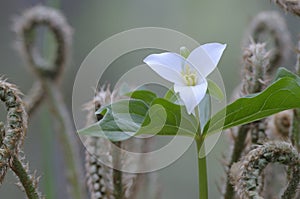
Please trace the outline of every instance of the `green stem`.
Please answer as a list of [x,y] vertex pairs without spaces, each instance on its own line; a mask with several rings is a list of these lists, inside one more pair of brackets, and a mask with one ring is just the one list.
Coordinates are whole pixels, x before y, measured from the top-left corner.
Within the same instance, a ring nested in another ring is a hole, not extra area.
[[[201,135],[201,126],[200,119],[199,108],[198,105],[195,109],[195,115],[199,122],[198,129],[195,139],[197,146],[197,152],[198,166],[198,170],[199,190],[199,199],[208,199],[208,188],[207,169],[207,165],[205,151],[205,144],[204,139],[205,141],[205,136]],[[204,154],[203,157],[200,157],[200,150],[201,150],[201,154]]]
[[[205,153],[205,145],[204,140],[202,136],[197,136],[196,140],[197,146],[198,171],[199,187],[199,199],[208,199],[208,187],[207,170],[207,165]],[[203,157],[199,157],[200,151],[201,147],[202,149],[201,153],[205,154],[204,155]]]

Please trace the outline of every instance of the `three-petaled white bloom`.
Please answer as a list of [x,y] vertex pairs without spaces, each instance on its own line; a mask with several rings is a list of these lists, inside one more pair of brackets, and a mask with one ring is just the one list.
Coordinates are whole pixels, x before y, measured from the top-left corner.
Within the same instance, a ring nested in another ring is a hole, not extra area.
[[179,94],[180,97],[186,107],[189,114],[191,114],[196,106],[198,105],[205,96],[208,85],[206,78],[216,67],[226,47],[226,44],[212,43],[208,43],[198,47],[191,52],[186,59],[180,55],[176,53],[172,53],[168,52],[159,54],[152,54],[148,56],[143,61],[148,65],[158,74],[165,79],[169,81],[174,83],[174,91]]

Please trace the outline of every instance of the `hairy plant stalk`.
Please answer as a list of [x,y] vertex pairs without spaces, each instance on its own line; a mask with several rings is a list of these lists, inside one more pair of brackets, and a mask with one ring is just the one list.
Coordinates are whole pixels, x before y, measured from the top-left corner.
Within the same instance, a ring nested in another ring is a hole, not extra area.
[[294,109],[293,112],[292,130],[292,134],[291,132],[292,138],[292,142],[299,152],[300,150],[300,134],[299,136],[300,128],[300,109]]
[[279,163],[287,166],[291,169],[292,177],[289,182],[287,187],[282,196],[283,199],[290,199],[295,196],[300,179],[300,159],[299,155],[297,151],[290,143],[282,142],[269,142],[259,146],[251,151],[239,162],[237,167],[240,172],[233,173],[232,179],[235,184],[235,188],[240,198],[245,199],[252,199],[263,198],[258,194],[259,181],[259,177],[267,165],[271,163]]
[[116,142],[114,143],[117,148],[113,148],[112,156],[113,160],[113,181],[114,193],[113,191],[114,197],[116,199],[122,199],[123,197],[123,191],[122,174],[123,176],[121,169],[121,161],[120,152],[117,150],[120,149],[122,146],[122,142]]
[[37,185],[38,181],[35,176],[29,175],[28,167],[26,167],[21,163],[20,158],[21,149],[26,132],[27,128],[27,114],[25,110],[24,104],[20,97],[21,93],[15,86],[1,79],[0,80],[0,99],[5,103],[7,110],[7,123],[5,127],[1,121],[0,134],[1,132],[0,155],[0,181],[2,182],[5,176],[8,166],[12,169],[19,178],[22,185],[22,188],[26,193],[29,199],[38,199],[41,197],[38,191]]
[[249,125],[244,125],[240,127],[236,138],[235,139],[234,146],[232,154],[230,163],[231,165],[235,162],[236,162],[240,159],[241,155],[246,143],[245,142],[247,135],[248,130],[249,132]]
[[29,199],[38,199],[42,198],[40,194],[37,190],[37,186],[38,180],[35,176],[31,176],[26,165],[23,165],[22,161],[16,156],[13,156],[10,165],[10,167],[18,177],[26,194],[28,198]]
[[[247,47],[243,54],[244,62],[244,66],[243,81],[239,97],[262,91],[267,85],[270,80],[272,75],[284,60],[288,58],[290,53],[291,39],[284,20],[278,13],[272,11],[270,12],[263,12],[254,17],[248,28],[247,35],[244,40],[244,46]],[[229,163],[227,171],[230,171],[231,167],[241,156],[246,146],[246,139],[249,132],[251,133],[251,144],[257,144],[263,142],[266,136],[265,132],[267,127],[266,119],[244,126],[238,127],[234,139],[233,153]],[[229,178],[227,180],[224,198],[226,199],[230,199],[234,198],[234,191]],[[264,177],[262,176],[261,182],[264,183]],[[249,37],[251,38],[249,43]]]
[[0,147],[2,147],[2,143],[5,136],[5,127],[3,122],[0,122]]
[[[268,80],[267,71],[270,67],[269,68],[270,60],[270,51],[266,50],[266,43],[253,43],[248,46],[245,50],[243,55],[244,65],[244,72],[243,76],[244,76],[242,84],[241,96],[243,96],[259,92],[265,89]],[[265,121],[261,120],[247,125],[251,134],[251,144],[257,144],[261,141],[260,137],[264,138],[265,134],[264,131],[265,125]],[[240,133],[245,133],[244,131]],[[243,128],[246,129],[248,128]]]
[[247,47],[253,42],[249,41],[249,37],[252,38],[255,43],[265,43],[265,47],[269,54],[269,61],[270,63],[266,71],[268,74],[272,75],[283,62],[289,59],[291,46],[292,46],[291,37],[284,19],[280,14],[275,11],[267,11],[259,13],[257,16],[255,16],[249,25],[246,33],[246,37],[244,39],[243,46]]
[[[139,193],[143,189],[147,191],[148,188],[144,187],[147,183],[146,178],[153,174],[132,174],[119,171],[123,165],[136,165],[141,166],[148,163],[144,162],[143,158],[137,162],[132,161],[130,157],[125,157],[122,152],[118,151],[118,147],[120,149],[131,151],[136,151],[143,153],[148,152],[149,145],[153,143],[148,140],[132,139],[126,141],[113,143],[106,139],[102,138],[86,136],[82,138],[86,147],[87,147],[85,168],[86,168],[87,185],[92,199],[114,199],[118,198],[127,199],[135,199],[140,197]],[[118,90],[111,92],[108,86],[102,86],[96,94],[93,100],[85,105],[85,109],[89,112],[87,119],[87,126],[102,119],[102,115],[95,115],[95,110],[97,110],[101,107],[111,103],[113,101],[120,98],[118,94]],[[151,191],[151,195],[157,194],[152,186],[152,190],[154,194]],[[110,168],[106,165],[111,165],[114,169]]]
[[297,76],[298,75],[300,75],[300,41],[298,41],[297,55],[297,59],[295,68]]
[[[269,67],[269,58],[270,54],[266,51],[265,46],[267,44],[261,44],[251,43],[247,49],[245,49],[243,57],[244,63],[244,70],[242,86],[240,96],[244,96],[250,94],[262,91],[266,85],[266,72]],[[265,136],[264,129],[265,125],[265,121],[261,120],[251,124],[247,124],[237,128],[237,134],[235,137],[233,150],[230,161],[228,165],[227,171],[229,172],[231,167],[234,162],[238,161],[247,145],[246,140],[249,130],[251,133],[251,139],[252,144],[257,144]],[[234,198],[235,193],[230,181],[229,177],[228,177],[225,190],[224,199],[230,199]]]
[[[60,91],[59,91],[57,83],[62,78],[62,72],[67,64],[70,52],[72,36],[72,30],[65,18],[58,10],[42,6],[36,6],[27,10],[15,21],[14,28],[17,35],[17,40],[16,44],[17,48],[29,67],[38,77],[44,91],[49,99],[49,103],[52,109],[53,113],[60,123],[61,129],[59,136],[64,153],[64,157],[66,162],[67,176],[69,185],[69,192],[72,198],[85,198],[86,194],[84,190],[84,179],[82,175],[83,167],[81,159],[80,143],[77,138],[75,129],[70,116],[65,105]],[[55,54],[55,58],[53,62],[47,60],[42,57],[40,52],[37,51],[35,43],[36,38],[36,29],[41,26],[45,26],[54,37],[56,46]],[[30,102],[37,103],[42,99],[43,95],[33,96],[33,100]]]
[[266,133],[267,123],[266,119],[262,119],[264,120],[257,121],[250,124],[251,128],[250,130],[251,136],[251,141],[252,145],[261,144],[263,143],[266,138]]
[[[55,9],[43,6],[35,6],[25,11],[20,17],[16,18],[13,29],[16,33],[17,37],[16,44],[16,48],[22,56],[24,60],[31,70],[42,80],[44,76],[46,76],[51,79],[57,81],[61,80],[62,75],[66,65],[69,61],[69,55],[71,51],[72,37],[72,28],[70,27],[62,13]],[[56,45],[55,58],[53,62],[46,60],[37,49],[35,45],[36,33],[36,29],[41,26],[45,26],[54,36],[56,41]]]
[[0,148],[0,182],[2,182],[4,178],[12,156],[18,154],[23,143],[27,128],[27,115],[22,101],[20,97],[21,93],[16,87],[16,86],[9,83],[4,80],[0,79],[0,100],[4,102],[7,109],[7,121],[5,126],[1,128],[1,135],[4,136],[0,139],[2,140]]
[[289,184],[287,188],[283,194],[282,197],[282,199],[288,199],[295,198],[296,195],[298,190],[299,190],[300,174],[300,169],[298,164],[298,168],[294,168],[290,169],[292,170],[292,176],[290,180]]
[[55,116],[60,123],[61,129],[61,133],[59,134],[62,148],[64,149],[64,156],[68,171],[67,174],[68,181],[71,185],[69,191],[73,198],[84,198],[84,183],[83,179],[84,179],[82,175],[83,167],[81,159],[80,144],[76,137],[76,131],[70,117],[70,115],[67,109],[60,92],[55,84],[54,84],[49,80],[44,80],[43,85],[46,92],[49,97],[49,102],[52,111]]
[[[123,172],[119,171],[120,166],[122,163],[121,155],[119,151],[116,150],[122,146],[122,142],[113,143],[103,138],[91,137],[86,137],[84,142],[87,147],[86,158],[86,162],[85,166],[87,173],[87,183],[92,199],[103,199],[110,198],[114,199],[121,198],[131,198],[133,194],[129,192],[129,196],[125,194],[131,187],[130,182],[126,176]],[[89,112],[87,119],[88,125],[94,122],[102,119],[102,115],[95,115],[95,110],[96,110],[105,105],[109,104],[119,97],[116,92],[111,92],[108,86],[104,86],[99,89],[96,93],[95,98],[90,102],[86,104],[86,108]],[[110,169],[97,158],[103,158],[102,149],[103,147],[107,147],[109,149],[107,154],[106,163],[111,163],[112,168],[118,168],[118,169]],[[132,174],[132,178],[136,178],[136,174]],[[124,174],[125,179],[122,178]],[[115,145],[116,148],[112,147]]]
[[24,105],[20,97],[21,93],[15,86],[1,79],[0,80],[0,98],[5,104],[7,108],[7,123],[6,127],[5,136],[3,140],[3,146],[8,149],[11,155],[18,154],[18,152],[23,143],[27,128],[27,114],[25,110]]
[[23,100],[25,105],[26,111],[28,115],[29,119],[31,115],[37,110],[39,106],[42,102],[45,97],[45,91],[44,91],[42,86],[40,82],[38,81],[34,83],[34,84],[28,93],[24,98]]
[[[297,149],[299,152],[300,150],[300,134],[299,136],[300,128],[300,109],[294,109],[293,112],[292,130],[291,134],[292,138],[291,138],[294,145]],[[296,74],[299,75],[300,75],[300,42],[298,42],[297,60],[295,68],[296,70]],[[298,7],[300,7],[299,5],[298,3]]]
[[[231,159],[228,166],[228,169],[230,169],[234,163],[238,161],[241,157],[241,156],[246,144],[245,142],[249,131],[249,125],[244,125],[239,128],[238,127],[237,137],[235,137],[232,155],[231,154]],[[227,199],[233,199],[235,194],[234,189],[229,179],[227,179],[227,183],[226,184],[224,198]],[[229,172],[229,171],[230,170],[226,171]]]

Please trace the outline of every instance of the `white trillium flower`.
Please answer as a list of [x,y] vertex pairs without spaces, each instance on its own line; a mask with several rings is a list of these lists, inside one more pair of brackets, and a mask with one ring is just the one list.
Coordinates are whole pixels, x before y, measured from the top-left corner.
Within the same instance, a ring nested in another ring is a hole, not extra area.
[[174,91],[179,94],[180,97],[186,107],[188,113],[191,114],[195,108],[201,101],[204,97],[206,93],[208,85],[206,78],[216,67],[226,47],[226,44],[214,43],[208,43],[198,47],[192,51],[186,59],[180,55],[176,53],[172,53],[168,52],[159,54],[152,54],[148,56],[143,61],[148,65],[159,75],[170,82],[174,83]]

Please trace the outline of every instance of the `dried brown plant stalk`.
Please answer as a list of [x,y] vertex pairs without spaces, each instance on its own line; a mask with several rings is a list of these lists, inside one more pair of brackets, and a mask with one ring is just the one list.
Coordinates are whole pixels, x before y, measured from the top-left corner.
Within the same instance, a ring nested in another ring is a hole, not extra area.
[[[15,19],[14,27],[13,28],[16,33],[17,37],[16,42],[16,47],[19,52],[22,56],[27,64],[33,72],[37,74],[39,78],[46,76],[57,81],[61,79],[63,70],[68,63],[70,55],[71,50],[72,38],[72,29],[67,22],[63,14],[58,11],[58,10],[47,7],[41,6],[36,6],[25,11],[22,15]],[[56,56],[53,62],[48,61],[42,57],[40,52],[38,52],[35,45],[36,33],[36,28],[41,26],[45,26],[54,35],[56,42],[56,49],[55,54]]]
[[[244,69],[243,74],[243,78],[241,87],[240,96],[244,96],[250,94],[262,91],[266,86],[267,77],[266,72],[269,65],[270,57],[270,53],[265,50],[265,44],[257,44],[253,42],[245,50],[243,55]],[[261,141],[264,137],[265,121],[259,121],[250,124],[244,125],[235,129],[236,133],[233,133],[234,140],[234,144],[232,153],[230,161],[228,165],[227,171],[229,172],[232,165],[240,159],[244,151],[247,146],[249,147],[252,143],[256,144]],[[227,179],[226,189],[224,194],[224,198],[229,199],[234,198],[235,193],[232,185],[229,179]],[[249,131],[251,134],[251,140],[250,145],[247,139]]]
[[10,168],[16,174],[20,181],[20,185],[26,194],[29,199],[38,199],[42,197],[38,190],[37,184],[39,179],[34,175],[30,175],[28,165],[27,166],[23,164],[25,158],[21,156],[22,150],[22,146],[24,138],[26,133],[27,127],[27,114],[23,103],[20,97],[21,93],[15,86],[1,79],[0,80],[0,99],[5,103],[7,110],[7,122],[5,126],[2,123],[1,127],[0,160],[0,181],[2,182],[4,178],[8,168]]
[[[121,142],[113,143],[106,139],[95,137],[87,136],[83,138],[87,148],[86,157],[86,170],[87,182],[92,199],[138,199],[138,193],[143,187],[148,176],[144,174],[135,174],[125,173],[109,167],[106,164],[113,166],[120,169],[120,165],[129,164],[135,165],[136,164],[144,164],[143,159],[139,162],[134,162],[128,157],[124,157],[119,152],[115,152],[114,146],[128,151],[143,150],[138,152],[147,152],[147,149],[152,142],[148,140],[137,140],[133,139]],[[103,118],[99,115],[95,115],[95,110],[96,110],[105,105],[109,104],[113,101],[119,98],[118,91],[111,92],[108,87],[102,87],[96,94],[95,98],[85,106],[89,112],[87,121],[88,125]]]
[[271,74],[276,71],[279,66],[286,60],[289,58],[290,54],[292,48],[291,37],[284,19],[280,14],[275,11],[266,11],[260,13],[254,17],[250,24],[249,24],[243,44],[244,47],[248,47],[251,42],[249,42],[249,37],[253,39],[255,43],[266,43],[266,50],[270,52],[270,64],[268,69],[267,67],[267,73]]
[[[300,128],[300,109],[294,109],[293,112],[292,129],[291,135],[291,139],[295,147],[300,151],[300,134],[299,136]],[[295,68],[297,76],[298,75],[300,75],[300,41],[298,41],[297,51],[297,60]]]
[[38,81],[34,83],[34,84],[30,90],[24,98],[23,100],[25,105],[26,111],[28,115],[28,116],[30,120],[30,116],[37,110],[39,106],[43,101],[46,95],[46,94],[43,88],[41,83]]
[[7,122],[5,126],[1,129],[3,137],[1,139],[2,141],[0,151],[0,163],[1,169],[0,173],[1,175],[0,179],[2,181],[6,173],[11,157],[18,154],[23,143],[23,139],[24,139],[27,128],[27,115],[24,108],[23,103],[20,97],[21,94],[17,88],[13,85],[1,79],[0,82],[0,99],[5,103],[7,110]]
[[[62,94],[58,86],[58,82],[62,79],[62,73],[68,62],[70,53],[71,52],[72,30],[65,18],[58,10],[42,6],[36,6],[27,10],[19,17],[15,20],[14,29],[17,35],[17,39],[16,46],[26,63],[38,78],[38,82],[35,87],[32,88],[30,96],[27,96],[26,100],[27,104],[27,110],[31,113],[43,99],[46,94],[53,115],[60,124],[60,130],[59,137],[63,150],[66,167],[66,173],[68,184],[69,197],[81,199],[86,197],[86,193],[84,184],[83,169],[83,162],[81,158],[81,148],[82,146],[76,134],[73,122],[64,102]],[[56,59],[48,61],[42,57],[40,52],[38,52],[35,40],[37,39],[37,28],[42,26],[46,27],[50,33],[54,35],[56,47],[54,54]]]
[[240,162],[236,163],[235,167],[236,171],[230,173],[232,174],[231,178],[233,182],[236,185],[235,188],[238,194],[241,199],[254,199],[263,198],[258,191],[258,187],[260,187],[259,180],[259,175],[261,175],[266,166],[271,163],[277,163],[289,166],[289,168],[292,176],[287,187],[282,196],[283,199],[290,199],[294,197],[296,193],[300,179],[300,159],[299,155],[297,151],[290,143],[282,142],[269,142],[259,146],[249,152]]
[[[271,11],[269,12],[263,12],[254,17],[248,28],[243,44],[245,48],[243,56],[244,63],[243,68],[243,77],[242,84],[240,88],[240,92],[236,97],[240,97],[254,93],[260,92],[266,88],[271,79],[273,74],[284,60],[288,58],[290,51],[291,41],[289,32],[287,31],[287,27],[283,18],[276,12]],[[229,172],[232,165],[236,162],[250,149],[256,145],[264,142],[266,138],[266,133],[268,121],[267,119],[255,122],[233,129],[233,142],[234,144],[231,159],[227,171]],[[234,198],[235,192],[228,178],[224,198],[229,199]],[[260,180],[264,184],[264,176],[263,174]]]
[[[126,198],[130,198],[130,189],[134,186],[134,182],[137,177],[137,174],[124,174],[120,171],[110,168],[104,164],[99,161],[103,156],[102,152],[101,147],[110,148],[104,151],[110,151],[107,158],[106,162],[110,162],[112,166],[118,166],[114,164],[121,164],[121,160],[118,152],[114,153],[113,147],[114,143],[112,143],[108,140],[103,138],[91,137],[86,137],[85,144],[87,146],[86,159],[86,165],[87,179],[88,185],[91,195],[93,199],[108,199],[110,198],[115,199]],[[97,91],[95,98],[91,102],[86,105],[86,108],[89,112],[88,119],[88,124],[103,119],[99,116],[94,116],[95,110],[105,105],[110,104],[114,100],[118,98],[117,92],[111,92],[108,86],[106,87],[102,87],[98,93]],[[122,143],[123,142],[117,142],[116,147],[120,148]],[[129,160],[125,160],[126,162]]]

